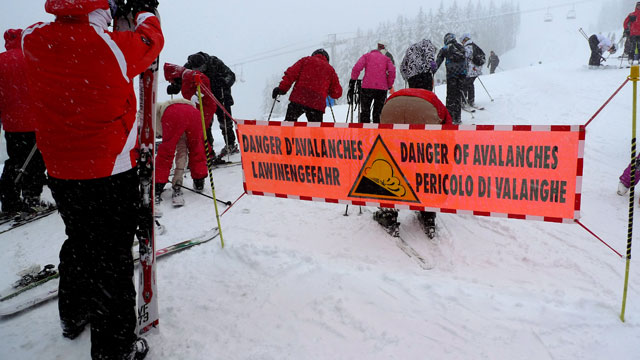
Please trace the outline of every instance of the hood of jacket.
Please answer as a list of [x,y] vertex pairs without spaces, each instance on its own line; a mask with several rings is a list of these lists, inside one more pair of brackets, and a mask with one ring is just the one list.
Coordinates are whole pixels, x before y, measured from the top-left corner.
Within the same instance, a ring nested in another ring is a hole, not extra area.
[[45,4],[45,11],[56,16],[79,16],[86,15],[98,9],[104,9],[109,10],[109,5],[108,0],[84,0],[80,1],[76,0],[47,0]]
[[21,47],[21,39],[23,30],[21,29],[9,29],[4,32],[5,48],[7,50],[20,49]]

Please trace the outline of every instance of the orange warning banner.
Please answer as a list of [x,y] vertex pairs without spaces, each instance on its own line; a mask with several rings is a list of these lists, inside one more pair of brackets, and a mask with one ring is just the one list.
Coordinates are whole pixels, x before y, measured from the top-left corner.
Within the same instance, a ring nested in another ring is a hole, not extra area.
[[292,123],[241,121],[238,125],[238,137],[242,155],[245,189],[248,193],[322,201],[484,215],[506,216],[518,218],[541,217],[548,221],[579,218],[584,138],[584,128],[580,126],[435,126],[382,125],[364,127],[360,124]]

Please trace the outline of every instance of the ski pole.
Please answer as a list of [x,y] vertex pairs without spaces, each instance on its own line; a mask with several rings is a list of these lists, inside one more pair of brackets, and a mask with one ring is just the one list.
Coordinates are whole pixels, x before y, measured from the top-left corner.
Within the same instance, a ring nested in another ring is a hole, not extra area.
[[588,37],[582,28],[578,28],[580,29],[578,31],[584,36],[587,41],[589,41]]
[[485,91],[489,97],[492,103],[494,100],[489,93],[487,89],[482,81],[480,77],[476,78],[478,79]]
[[[215,193],[215,188],[213,180],[212,171],[212,165],[213,160],[211,154],[211,150],[207,139],[205,119],[203,105],[201,88],[202,80],[200,74],[196,74],[196,82],[199,105],[201,115],[201,119],[203,132],[204,143],[207,159],[207,165],[212,193],[214,199],[216,198]],[[222,228],[218,209],[217,202],[214,202],[215,213],[219,231],[221,243],[221,247],[224,248],[224,242],[222,232]]]
[[631,257],[632,239],[633,224],[634,220],[635,196],[634,192],[635,186],[635,173],[637,164],[636,159],[636,137],[637,105],[637,84],[640,79],[640,66],[636,65],[631,67],[629,79],[633,82],[632,122],[631,150],[630,179],[629,200],[627,242],[626,265],[624,285],[622,307],[620,317],[621,321],[625,323],[625,313],[628,288],[630,264]]
[[230,206],[232,202],[228,201],[224,201],[213,197],[206,194],[202,193],[190,188],[183,185],[179,185],[179,187],[190,191],[208,198],[211,199],[215,200],[227,206]]
[[330,103],[329,105],[331,112],[334,124],[336,121],[336,119],[334,114],[333,109],[331,105]]
[[25,171],[26,168],[30,162],[35,153],[37,149],[37,144],[34,144],[34,145],[30,153],[24,163],[20,170],[19,168],[18,174],[14,180],[14,184],[18,184],[18,183],[22,176]]
[[277,95],[276,98],[275,97],[269,114],[267,122],[268,121],[269,121],[272,115],[272,113],[274,109],[275,105],[278,100],[277,99],[279,95]]

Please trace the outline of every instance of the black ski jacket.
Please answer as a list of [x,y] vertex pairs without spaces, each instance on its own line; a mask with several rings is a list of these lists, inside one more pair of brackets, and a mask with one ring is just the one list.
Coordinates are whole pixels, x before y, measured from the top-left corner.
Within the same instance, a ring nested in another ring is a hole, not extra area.
[[[236,79],[235,74],[223,61],[216,57],[203,52],[197,52],[205,58],[206,68],[203,72],[209,79],[213,95],[226,106],[224,107],[233,105],[233,99],[231,95],[231,88]],[[185,68],[191,69],[194,67],[187,61]]]

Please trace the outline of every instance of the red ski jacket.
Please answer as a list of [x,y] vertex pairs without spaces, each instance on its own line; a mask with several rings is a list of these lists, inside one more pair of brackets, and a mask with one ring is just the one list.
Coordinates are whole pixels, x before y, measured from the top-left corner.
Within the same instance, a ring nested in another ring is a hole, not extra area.
[[157,58],[164,44],[164,40],[158,19],[153,14],[146,12],[137,13],[135,31],[109,32],[106,25],[112,20],[107,0],[85,0],[81,1],[47,0],[45,9],[56,16],[56,21],[49,23],[36,23],[23,32],[23,50],[27,63],[27,75],[37,113],[37,142],[44,159],[49,174],[55,178],[80,180],[106,177],[127,171],[135,167],[138,126],[133,78],[141,73]]
[[295,84],[291,94],[289,100],[300,105],[324,112],[326,105],[326,99],[328,95],[334,99],[341,97],[342,91],[336,72],[325,57],[321,54],[317,54],[313,56],[304,57],[286,70],[279,87],[282,93],[286,93],[295,81]]
[[[629,14],[625,19],[623,25],[624,29],[625,29],[629,28],[630,32],[630,36],[640,36],[640,10],[635,10],[634,12],[630,13]],[[631,17],[635,17],[635,21],[631,21]]]
[[413,124],[452,124],[452,118],[446,107],[437,97],[433,92],[424,89],[416,88],[408,88],[394,92],[387,100],[383,108],[380,123]]
[[0,117],[4,130],[8,132],[31,132],[35,131],[36,125],[36,120],[34,110],[31,105],[31,94],[29,93],[27,83],[25,79],[26,63],[20,47],[22,29],[11,29],[6,31],[4,35],[6,52],[0,53]]
[[[201,72],[194,70],[190,70],[182,66],[169,63],[164,63],[164,74],[166,81],[173,82],[180,78],[181,82],[181,93],[186,100],[190,100],[194,103],[198,103],[197,92],[196,75],[200,74],[202,85],[212,92],[209,78]],[[211,124],[218,105],[215,102],[211,97],[206,95],[201,89],[203,101],[203,110],[205,118],[205,123],[208,128]]]

